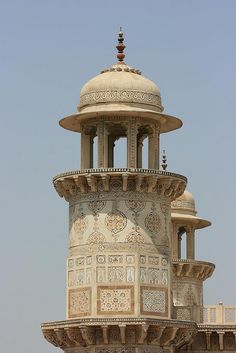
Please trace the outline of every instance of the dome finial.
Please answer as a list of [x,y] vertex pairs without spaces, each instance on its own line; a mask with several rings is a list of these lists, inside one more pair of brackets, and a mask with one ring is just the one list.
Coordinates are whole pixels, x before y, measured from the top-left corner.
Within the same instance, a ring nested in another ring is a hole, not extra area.
[[165,172],[167,168],[167,159],[165,150],[163,150],[162,159],[162,167]]
[[126,47],[123,43],[124,39],[123,36],[122,27],[120,27],[120,30],[118,36],[118,43],[116,47],[118,51],[117,58],[118,58],[118,62],[119,64],[123,63],[124,57],[125,59],[125,54],[123,52]]

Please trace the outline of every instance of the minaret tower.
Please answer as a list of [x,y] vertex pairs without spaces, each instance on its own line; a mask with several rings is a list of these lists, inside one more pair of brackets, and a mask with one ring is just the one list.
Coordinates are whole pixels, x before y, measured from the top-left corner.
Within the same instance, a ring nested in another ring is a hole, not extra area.
[[[172,284],[173,294],[173,299],[175,311],[175,315],[177,319],[193,320],[199,323],[203,322],[203,282],[212,275],[215,267],[214,264],[203,261],[199,261],[195,259],[195,231],[212,225],[210,221],[198,217],[196,211],[194,198],[191,193],[186,190],[186,191],[171,204],[172,232],[172,249],[173,271],[173,280]],[[183,237],[185,234],[185,244],[183,244]],[[183,252],[181,249],[185,249],[185,255]]]
[[[159,169],[159,139],[161,134],[180,128],[183,124],[178,118],[164,114],[159,89],[153,82],[141,75],[141,72],[124,63],[124,53],[123,34],[120,30],[117,44],[118,62],[87,82],[82,89],[77,113],[60,120],[60,125],[64,128],[81,134],[81,170],[66,172],[55,177],[53,181],[56,190],[69,204],[69,249],[67,263],[67,319],[63,321],[46,323],[42,325],[43,334],[50,343],[63,349],[67,353],[114,352],[172,352],[191,341],[196,332],[195,322],[174,319],[173,312],[172,287],[171,202],[181,195],[185,189],[187,180],[184,176]],[[125,137],[127,149],[127,161],[123,168],[116,168],[114,161],[114,153],[116,141]],[[144,169],[142,163],[142,148],[144,139],[148,139],[148,169]]]

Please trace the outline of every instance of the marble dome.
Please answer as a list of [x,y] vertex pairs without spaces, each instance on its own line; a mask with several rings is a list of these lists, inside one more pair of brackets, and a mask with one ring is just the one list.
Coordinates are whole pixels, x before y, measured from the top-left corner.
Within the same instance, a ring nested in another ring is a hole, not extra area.
[[141,75],[141,72],[121,62],[108,69],[101,71],[101,73],[90,80],[83,86],[80,95],[80,103],[78,107],[78,112],[88,112],[99,109],[106,110],[110,110],[117,109],[117,105],[119,105],[119,109],[130,107],[133,109],[144,110],[151,110],[155,112],[162,112],[163,108],[161,102],[160,90],[154,82]]
[[134,117],[148,118],[159,122],[160,129],[160,133],[172,131],[182,126],[182,121],[176,117],[163,113],[164,109],[162,105],[160,91],[157,85],[152,81],[141,75],[140,70],[135,69],[128,65],[123,60],[125,56],[123,52],[125,47],[123,43],[123,33],[119,31],[119,42],[116,47],[118,51],[117,57],[118,62],[107,69],[103,70],[99,74],[88,81],[82,88],[80,94],[80,101],[75,114],[67,116],[60,120],[59,124],[66,129],[77,132],[81,132],[84,121],[90,119],[96,119],[108,117],[122,117],[127,119]]
[[171,206],[172,212],[178,212],[178,213],[182,212],[193,215],[196,215],[195,201],[193,196],[189,191],[185,190],[183,194],[171,203]]

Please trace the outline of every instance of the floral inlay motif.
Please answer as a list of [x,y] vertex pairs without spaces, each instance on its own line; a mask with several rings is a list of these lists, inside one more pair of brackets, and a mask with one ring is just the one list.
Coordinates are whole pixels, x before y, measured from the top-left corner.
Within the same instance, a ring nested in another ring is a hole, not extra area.
[[73,224],[74,232],[76,233],[80,233],[82,235],[86,231],[88,224],[88,223],[87,219],[84,213],[81,213],[78,218],[77,218]]
[[147,204],[143,201],[139,200],[129,200],[127,201],[126,202],[126,206],[131,210],[134,212],[139,212],[145,208],[145,204]]
[[110,230],[112,233],[116,234],[120,232],[126,227],[127,223],[127,219],[125,215],[120,211],[116,210],[113,211],[108,213],[105,219],[105,224],[109,231]]
[[145,225],[149,231],[155,234],[159,232],[160,231],[161,223],[160,218],[156,212],[152,212],[148,214],[145,219]]
[[132,308],[131,303],[131,290],[132,289],[129,288],[125,289],[100,289],[100,294],[101,312],[130,312]]
[[99,232],[96,231],[94,232],[93,233],[89,235],[88,239],[88,243],[103,243],[105,240],[105,238],[103,234]]
[[95,214],[97,214],[99,212],[105,207],[106,203],[105,201],[99,200],[93,200],[95,201],[90,201],[88,204],[89,209]]
[[137,231],[134,231],[130,233],[127,236],[127,242],[132,243],[144,243],[145,240],[143,235]]
[[166,203],[161,203],[160,205],[162,212],[165,216],[168,215],[169,209],[170,209],[169,205],[165,204]]
[[90,291],[89,289],[84,289],[82,290],[71,290],[69,293],[69,307],[70,317],[83,316],[90,314],[90,300],[91,296]]
[[119,266],[115,267],[108,267],[108,278],[109,282],[122,282],[124,278],[124,272],[123,267]]

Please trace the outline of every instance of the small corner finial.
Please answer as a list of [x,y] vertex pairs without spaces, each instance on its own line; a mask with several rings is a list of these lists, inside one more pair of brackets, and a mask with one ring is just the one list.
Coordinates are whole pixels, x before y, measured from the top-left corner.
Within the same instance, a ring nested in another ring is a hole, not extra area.
[[162,157],[162,168],[165,172],[166,170],[168,165],[167,164],[167,159],[165,150],[163,150]]
[[119,64],[123,63],[124,57],[125,59],[125,54],[123,52],[126,47],[123,43],[124,39],[123,36],[122,27],[120,27],[120,30],[118,34],[118,43],[116,47],[118,51],[117,58],[118,58],[118,62]]

